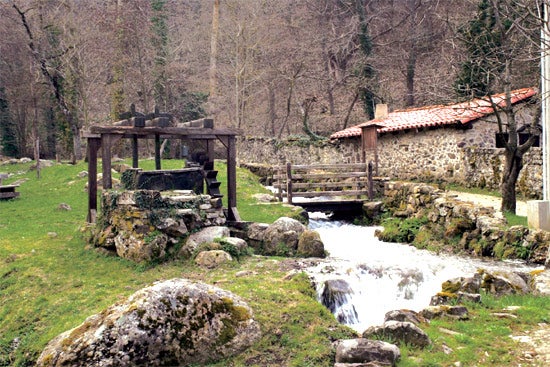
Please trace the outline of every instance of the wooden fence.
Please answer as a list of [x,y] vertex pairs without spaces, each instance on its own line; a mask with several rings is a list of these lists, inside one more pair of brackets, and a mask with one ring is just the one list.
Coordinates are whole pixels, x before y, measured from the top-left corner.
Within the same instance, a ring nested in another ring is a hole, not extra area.
[[360,200],[372,199],[373,195],[372,165],[363,163],[357,164],[327,164],[305,165],[294,165],[287,163],[286,165],[276,167],[274,177],[274,186],[277,190],[277,197],[281,202],[285,196],[288,203],[292,204],[295,197],[309,198],[328,197],[333,201]]

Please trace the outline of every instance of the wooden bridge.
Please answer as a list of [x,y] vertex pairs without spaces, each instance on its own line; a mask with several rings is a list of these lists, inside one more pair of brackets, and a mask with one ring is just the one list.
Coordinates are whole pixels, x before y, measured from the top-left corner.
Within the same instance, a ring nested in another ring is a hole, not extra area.
[[274,177],[274,186],[277,191],[277,197],[281,202],[286,198],[286,203],[297,205],[311,212],[319,211],[324,212],[360,212],[364,202],[371,200],[374,196],[373,191],[372,166],[364,163],[354,164],[327,164],[305,165],[294,165],[287,163],[286,165],[276,167]]

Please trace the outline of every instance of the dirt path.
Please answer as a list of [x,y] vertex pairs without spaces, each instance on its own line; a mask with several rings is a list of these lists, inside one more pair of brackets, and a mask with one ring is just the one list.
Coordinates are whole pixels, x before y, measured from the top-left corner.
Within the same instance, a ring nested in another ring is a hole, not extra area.
[[[473,202],[475,204],[486,207],[492,207],[501,215],[500,209],[501,205],[501,198],[486,195],[466,193],[462,192],[453,191],[449,191],[448,194],[452,195],[456,195],[460,200],[465,201]],[[517,201],[516,206],[516,214],[520,216],[527,216],[527,205],[525,201]]]
[[523,332],[517,335],[511,335],[512,338],[525,346],[523,353],[521,356],[522,362],[521,366],[550,366],[550,324],[546,323],[540,323],[536,329]]

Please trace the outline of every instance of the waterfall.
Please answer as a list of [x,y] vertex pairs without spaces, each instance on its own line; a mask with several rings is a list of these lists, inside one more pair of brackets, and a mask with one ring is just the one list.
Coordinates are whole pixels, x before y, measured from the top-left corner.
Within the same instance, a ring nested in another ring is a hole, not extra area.
[[314,279],[320,302],[327,306],[339,321],[362,333],[369,326],[383,324],[385,312],[398,309],[407,309],[419,311],[428,306],[432,296],[441,290],[441,283],[449,279],[462,276],[470,277],[480,268],[491,270],[501,269],[523,271],[528,271],[534,269],[520,262],[509,262],[481,260],[450,255],[439,255],[405,244],[387,243],[379,240],[373,235],[377,227],[363,227],[337,221],[333,222],[325,220],[310,220],[310,228],[319,232],[330,256],[315,266],[306,269],[307,273]]

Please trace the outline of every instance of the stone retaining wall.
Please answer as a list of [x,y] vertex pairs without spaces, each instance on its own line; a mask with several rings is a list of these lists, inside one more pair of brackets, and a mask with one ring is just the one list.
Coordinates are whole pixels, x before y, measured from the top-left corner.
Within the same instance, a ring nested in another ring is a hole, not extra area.
[[[494,126],[489,122],[476,122],[476,130],[459,130],[452,128],[444,128],[412,132],[382,135],[379,139],[379,154],[378,175],[392,179],[431,182],[440,182],[457,183],[464,186],[498,190],[504,165],[503,149],[494,148]],[[253,163],[269,165],[281,165],[287,162],[295,164],[313,164],[354,163],[361,162],[361,138],[351,138],[336,142],[325,141],[312,143],[306,139],[282,140],[266,138],[240,137],[237,146],[239,163]],[[520,174],[517,187],[518,193],[529,199],[540,199],[542,194],[542,152],[540,148],[532,148],[524,158],[524,167]],[[372,156],[367,156],[367,160],[373,160]]]
[[93,237],[91,241],[94,246],[115,252],[120,256],[136,262],[147,262],[161,260],[176,251],[178,246],[190,233],[205,227],[225,225],[226,221],[222,206],[221,198],[212,198],[208,195],[198,195],[189,190],[157,191],[151,190],[116,191],[112,190],[103,192],[101,217],[97,224]]
[[399,182],[387,182],[385,189],[384,209],[396,217],[409,218],[427,217],[428,223],[421,231],[429,232],[431,240],[435,242],[443,248],[452,245],[455,252],[464,252],[480,256],[487,256],[501,258],[521,258],[533,263],[550,265],[548,257],[550,238],[550,232],[529,229],[523,226],[507,227],[505,219],[498,215],[493,208],[482,207],[469,202],[464,202],[431,185]]

